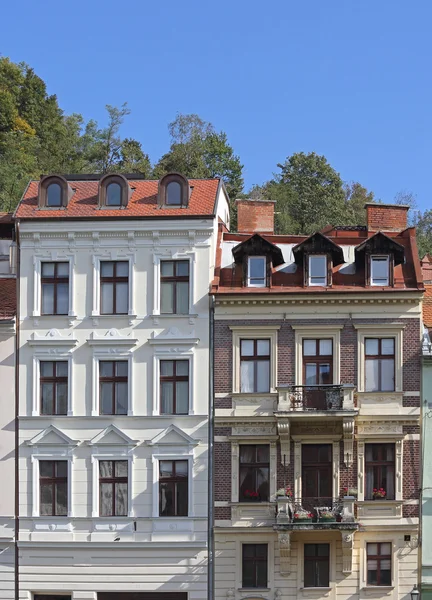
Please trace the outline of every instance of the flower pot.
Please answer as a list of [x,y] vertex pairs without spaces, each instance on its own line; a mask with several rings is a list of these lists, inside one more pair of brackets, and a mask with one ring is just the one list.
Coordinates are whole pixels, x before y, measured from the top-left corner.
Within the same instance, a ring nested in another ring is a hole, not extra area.
[[306,523],[304,524],[312,523],[313,519],[312,517],[308,518],[295,518],[294,516],[294,523],[301,524]]
[[323,523],[325,523],[336,522],[336,517],[319,517],[318,522]]
[[373,500],[385,500],[385,496],[375,496],[374,498],[373,496]]

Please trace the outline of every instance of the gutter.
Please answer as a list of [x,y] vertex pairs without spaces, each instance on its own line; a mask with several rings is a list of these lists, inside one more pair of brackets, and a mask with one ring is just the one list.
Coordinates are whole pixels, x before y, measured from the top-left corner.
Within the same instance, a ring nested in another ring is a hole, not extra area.
[[214,562],[215,551],[214,544],[214,446],[214,296],[210,294],[209,301],[209,392],[208,415],[208,557],[207,580],[207,600],[214,600],[215,569]]
[[16,261],[16,321],[15,344],[15,446],[14,450],[15,454],[15,542],[15,559],[14,563],[15,577],[15,600],[19,600],[19,552],[18,547],[19,525],[19,432],[18,425],[19,403],[19,343],[20,321],[20,249],[19,227],[20,222],[16,220],[16,242],[17,246]]

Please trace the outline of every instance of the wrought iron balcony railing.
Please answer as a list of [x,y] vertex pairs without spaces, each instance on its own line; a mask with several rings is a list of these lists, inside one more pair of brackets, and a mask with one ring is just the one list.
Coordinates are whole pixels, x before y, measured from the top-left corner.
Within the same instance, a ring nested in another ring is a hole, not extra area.
[[283,411],[331,411],[354,410],[353,392],[354,386],[338,385],[332,385],[320,385],[282,386],[278,387],[279,397],[278,410]]
[[307,497],[295,499],[287,497],[277,497],[277,523],[282,524],[308,525],[318,523],[322,524],[331,523],[354,523],[354,498]]

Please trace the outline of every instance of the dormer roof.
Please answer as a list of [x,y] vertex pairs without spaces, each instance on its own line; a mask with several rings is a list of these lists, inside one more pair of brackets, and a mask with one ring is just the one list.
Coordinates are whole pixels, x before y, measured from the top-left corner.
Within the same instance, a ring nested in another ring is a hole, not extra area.
[[355,249],[356,262],[364,253],[375,254],[393,254],[395,266],[404,263],[405,255],[405,250],[403,246],[392,239],[380,231],[357,246]]
[[256,233],[246,240],[242,242],[233,248],[232,253],[234,258],[234,262],[238,264],[242,262],[245,256],[271,256],[273,266],[278,266],[283,264],[284,260],[281,249],[277,246],[264,238],[260,234]]
[[296,264],[302,264],[304,254],[327,254],[331,255],[334,267],[344,263],[345,261],[342,248],[320,232],[316,232],[300,243],[293,247],[292,251]]

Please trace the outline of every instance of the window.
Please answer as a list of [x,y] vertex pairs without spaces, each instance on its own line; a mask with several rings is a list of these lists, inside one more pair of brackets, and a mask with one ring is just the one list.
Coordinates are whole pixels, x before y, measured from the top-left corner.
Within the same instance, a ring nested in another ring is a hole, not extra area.
[[161,414],[188,414],[189,404],[189,360],[160,360],[160,397],[161,405],[160,410]]
[[304,587],[329,587],[329,557],[330,549],[329,544],[304,544]]
[[257,502],[269,500],[269,486],[270,450],[268,445],[240,445],[239,478],[239,500],[242,502]]
[[309,255],[309,275],[308,282],[310,286],[327,286],[327,255]]
[[391,443],[387,444],[365,444],[365,457],[366,485],[365,498],[369,500],[386,498],[392,500],[395,498],[395,445]]
[[325,385],[333,383],[333,339],[303,339],[303,379],[304,385]]
[[268,582],[268,565],[268,548],[267,544],[242,544],[242,588],[267,588]]
[[241,387],[240,391],[243,393],[250,393],[269,392],[270,388],[270,339],[242,339],[240,343],[240,373]]
[[122,189],[120,184],[115,182],[107,184],[106,193],[106,206],[121,206],[121,201]]
[[255,256],[253,257],[248,257],[248,276],[247,283],[248,287],[266,287],[266,257],[261,257]]
[[128,361],[99,361],[99,380],[100,390],[99,394],[100,400],[100,414],[111,415],[123,415],[127,414],[128,406]]
[[302,504],[305,509],[312,510],[317,504],[317,500],[320,505],[327,505],[332,503],[332,448],[331,444],[302,444]]
[[129,261],[101,261],[100,265],[101,273],[100,277],[101,291],[100,295],[101,299],[101,314],[128,314],[128,291]]
[[189,260],[182,260],[180,261],[161,261],[161,313],[168,314],[189,314]]
[[188,460],[159,460],[159,516],[188,516]]
[[176,181],[172,181],[166,185],[166,205],[182,205],[182,189],[180,183]]
[[391,586],[391,542],[387,542],[383,543],[367,543],[367,584],[374,586]]
[[395,391],[395,338],[365,338],[365,391],[369,392],[382,391]]
[[62,207],[62,190],[61,186],[57,183],[52,183],[47,186],[46,193],[46,205],[49,207]]
[[64,315],[68,314],[69,306],[69,262],[42,262],[42,269],[41,285],[42,289],[42,315]]
[[68,391],[68,361],[40,361],[40,396],[41,400],[40,413],[44,415],[67,415]]
[[66,516],[68,511],[67,477],[68,465],[67,461],[51,461],[41,460],[39,463],[40,487],[40,516]]
[[128,512],[128,461],[118,460],[101,460],[99,463],[99,482],[100,516],[126,516]]
[[370,262],[371,266],[371,286],[389,286],[389,256],[371,256]]

